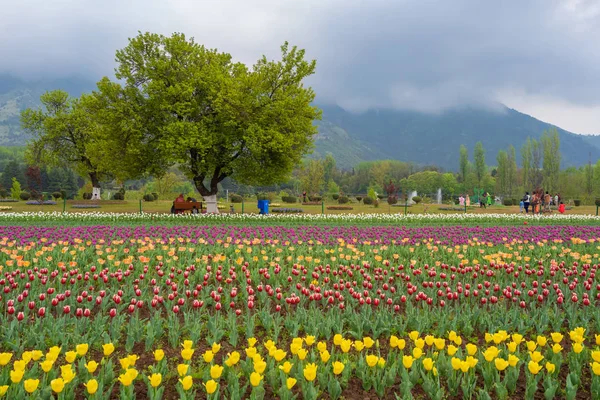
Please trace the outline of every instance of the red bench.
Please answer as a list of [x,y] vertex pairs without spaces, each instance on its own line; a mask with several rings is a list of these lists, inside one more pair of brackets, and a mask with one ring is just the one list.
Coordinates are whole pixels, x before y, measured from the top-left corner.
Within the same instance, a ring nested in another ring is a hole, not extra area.
[[188,211],[193,212],[193,209],[196,208],[200,214],[203,210],[203,206],[202,202],[173,202],[173,210],[175,213]]

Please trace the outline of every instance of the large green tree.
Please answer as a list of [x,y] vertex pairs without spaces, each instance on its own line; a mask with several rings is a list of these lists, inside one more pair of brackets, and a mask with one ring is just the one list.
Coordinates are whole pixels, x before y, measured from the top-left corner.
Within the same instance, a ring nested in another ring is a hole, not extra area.
[[549,131],[544,131],[541,138],[541,142],[543,151],[543,185],[545,190],[553,193],[557,190],[559,178],[561,157],[560,152],[560,142],[558,132],[555,127],[550,129]]
[[99,188],[103,172],[98,163],[99,154],[95,151],[100,128],[88,106],[94,99],[89,95],[83,95],[78,99],[70,98],[66,92],[59,90],[44,93],[40,98],[43,108],[24,110],[21,115],[21,125],[27,131],[33,134],[34,139],[28,147],[27,156],[30,162],[62,167],[71,167],[80,174],[89,178],[94,188]]
[[193,181],[198,192],[205,197],[217,195],[219,183],[228,176],[243,184],[266,185],[284,181],[312,146],[312,137],[318,132],[312,121],[320,117],[320,111],[311,105],[315,96],[312,89],[304,86],[302,81],[315,72],[315,61],[305,61],[305,51],[284,44],[281,48],[281,59],[273,62],[263,57],[249,69],[245,64],[233,62],[229,54],[208,49],[182,34],[174,34],[169,37],[145,32],[129,40],[129,44],[115,55],[117,61],[116,76],[123,84],[111,82],[106,78],[100,82],[97,96],[107,130],[107,146],[119,155],[122,167],[158,174],[175,164]]
[[461,145],[460,147],[459,162],[459,170],[461,178],[463,183],[466,181],[469,165],[468,155],[468,151],[465,145]]
[[479,185],[483,184],[483,179],[486,174],[487,169],[485,159],[485,150],[481,142],[477,142],[474,149],[474,153],[475,171]]

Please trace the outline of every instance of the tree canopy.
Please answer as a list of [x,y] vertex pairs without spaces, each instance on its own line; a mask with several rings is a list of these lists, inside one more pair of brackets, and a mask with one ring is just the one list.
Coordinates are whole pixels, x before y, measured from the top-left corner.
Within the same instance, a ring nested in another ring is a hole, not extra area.
[[130,40],[128,46],[117,52],[116,77],[122,82],[116,83],[104,78],[98,85],[99,90],[95,95],[104,125],[104,147],[118,156],[121,171],[128,175],[137,170],[158,174],[175,164],[193,181],[201,196],[216,195],[219,183],[229,176],[242,184],[265,185],[284,180],[312,147],[312,137],[318,132],[312,121],[320,117],[320,111],[312,105],[315,95],[311,88],[304,87],[303,80],[314,73],[316,62],[305,60],[305,52],[285,43],[281,48],[281,60],[272,61],[263,56],[251,69],[241,63],[233,62],[231,55],[208,49],[179,33],[167,37],[146,32]]

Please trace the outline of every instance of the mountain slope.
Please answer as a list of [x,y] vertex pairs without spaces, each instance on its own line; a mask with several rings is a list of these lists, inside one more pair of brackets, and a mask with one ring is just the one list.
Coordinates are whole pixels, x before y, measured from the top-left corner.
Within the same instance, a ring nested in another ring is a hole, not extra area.
[[[499,111],[479,109],[460,109],[433,115],[409,111],[389,110],[371,110],[363,113],[353,114],[335,106],[323,106],[323,120],[344,130],[350,138],[361,143],[367,143],[370,149],[377,149],[377,159],[387,158],[416,162],[422,164],[435,164],[455,171],[458,167],[459,146],[464,143],[472,154],[476,141],[481,141],[486,149],[486,160],[489,165],[494,165],[497,152],[512,144],[518,151],[528,137],[539,138],[545,130],[553,126],[519,112],[505,107]],[[586,163],[590,152],[593,162],[600,157],[600,142],[557,128],[561,142],[562,166],[579,166]]]
[[[331,152],[341,168],[350,168],[362,161],[381,159],[395,159],[429,165],[434,164],[449,170],[456,170],[458,166],[459,145],[466,144],[471,154],[477,141],[481,141],[487,151],[486,160],[489,165],[494,165],[497,152],[513,144],[518,151],[528,137],[539,138],[544,130],[552,126],[515,110],[504,107],[497,111],[469,108],[459,109],[435,115],[402,110],[372,110],[362,113],[350,113],[337,106],[320,105],[323,110],[323,120],[316,122],[319,132],[315,140],[315,149],[310,157],[322,157]],[[39,106],[39,97],[45,90],[64,89],[74,96],[95,89],[94,81],[76,78],[27,82],[0,73],[0,145],[23,146],[29,138],[20,129],[19,115],[24,108]],[[590,152],[593,162],[600,158],[600,136],[582,136],[558,129],[561,141],[562,166],[580,166],[588,162]]]

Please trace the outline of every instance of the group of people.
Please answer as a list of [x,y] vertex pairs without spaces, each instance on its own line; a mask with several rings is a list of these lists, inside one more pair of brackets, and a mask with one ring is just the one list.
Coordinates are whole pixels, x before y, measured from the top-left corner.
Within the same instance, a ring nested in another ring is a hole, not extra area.
[[[185,198],[183,194],[181,193],[174,201],[174,202],[171,208],[171,214],[180,214],[184,212],[184,210],[176,208],[175,203],[184,203],[186,202],[191,203],[195,203],[198,201],[194,198],[190,197]],[[202,209],[198,210],[198,208],[194,205],[191,210],[192,213],[195,214],[202,212]]]
[[[487,208],[487,206],[491,206],[492,204],[492,197],[487,191],[480,196],[479,197],[479,207],[482,208]],[[462,206],[467,206],[467,207],[471,205],[471,201],[470,197],[467,193],[466,196],[462,196],[462,194],[459,198],[459,205]]]
[[565,205],[562,200],[560,194],[556,193],[554,196],[550,195],[548,191],[544,192],[540,189],[531,192],[533,193],[526,192],[520,202],[520,212],[529,213],[531,207],[531,212],[535,214],[546,212],[551,212],[551,207],[554,206],[562,215],[565,211]]

